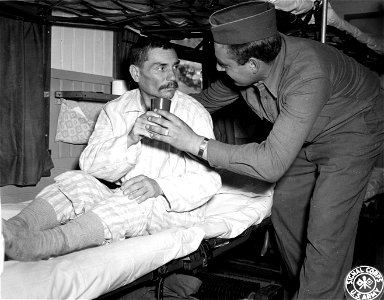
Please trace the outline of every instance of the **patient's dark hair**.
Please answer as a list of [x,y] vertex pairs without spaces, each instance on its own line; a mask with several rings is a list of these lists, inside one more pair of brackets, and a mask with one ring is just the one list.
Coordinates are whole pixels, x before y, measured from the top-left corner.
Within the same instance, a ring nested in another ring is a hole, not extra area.
[[149,50],[156,48],[161,48],[166,50],[170,49],[174,49],[174,48],[170,42],[166,40],[156,39],[143,38],[138,40],[138,42],[133,45],[130,50],[129,59],[128,58],[129,65],[135,65],[139,67],[142,67],[144,63],[148,58],[148,54]]
[[252,57],[253,57],[267,63],[271,62],[272,60],[276,58],[281,48],[282,41],[279,32],[276,35],[268,38],[243,44],[235,45],[228,45],[228,51],[231,56],[238,64],[243,65]]

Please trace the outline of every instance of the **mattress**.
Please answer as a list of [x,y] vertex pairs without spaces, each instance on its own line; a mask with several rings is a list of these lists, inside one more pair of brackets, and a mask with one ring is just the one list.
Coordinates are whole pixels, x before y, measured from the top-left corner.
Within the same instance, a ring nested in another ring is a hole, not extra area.
[[[223,186],[219,193],[213,197],[207,205],[205,221],[190,228],[173,228],[151,235],[136,237],[117,242],[107,245],[83,250],[47,260],[33,262],[3,261],[3,271],[1,275],[1,299],[92,299],[130,283],[150,272],[173,260],[184,257],[198,249],[203,239],[216,237],[225,238],[233,238],[239,235],[252,225],[257,224],[270,215],[273,192],[273,185],[265,183],[247,177],[227,175],[223,174]],[[2,217],[7,219],[18,212],[26,203],[18,204],[2,204]]]

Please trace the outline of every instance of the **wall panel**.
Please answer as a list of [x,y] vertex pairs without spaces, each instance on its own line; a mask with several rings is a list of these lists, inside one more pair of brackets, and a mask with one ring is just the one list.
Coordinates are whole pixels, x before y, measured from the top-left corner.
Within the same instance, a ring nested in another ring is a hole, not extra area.
[[113,68],[113,31],[108,31],[91,29],[64,27],[52,26],[52,61],[51,66],[52,68],[107,76],[112,76]]

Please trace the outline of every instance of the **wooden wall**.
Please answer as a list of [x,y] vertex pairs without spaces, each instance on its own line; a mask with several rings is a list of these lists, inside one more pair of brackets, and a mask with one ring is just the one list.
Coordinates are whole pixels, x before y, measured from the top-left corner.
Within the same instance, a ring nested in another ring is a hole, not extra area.
[[113,68],[113,31],[106,31],[90,29],[60,27],[54,26],[52,29],[52,39],[51,66],[52,68],[107,76],[112,76]]

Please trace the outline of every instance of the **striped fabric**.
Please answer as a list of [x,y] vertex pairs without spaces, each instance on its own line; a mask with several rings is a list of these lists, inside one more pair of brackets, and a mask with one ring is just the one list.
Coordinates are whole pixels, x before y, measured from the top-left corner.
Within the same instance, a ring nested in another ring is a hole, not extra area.
[[[106,104],[101,112],[92,135],[86,148],[81,155],[80,160],[81,171],[69,171],[55,178],[56,183],[43,190],[38,196],[50,202],[57,212],[59,221],[64,222],[90,210],[97,214],[103,222],[105,229],[105,238],[115,240],[122,239],[128,236],[134,236],[153,233],[172,226],[189,226],[201,221],[204,217],[205,203],[221,188],[221,180],[219,175],[210,168],[167,144],[146,138],[134,145],[129,139],[128,135],[138,117],[146,111],[141,104],[139,90],[133,90],[126,93],[117,99]],[[171,111],[187,123],[196,133],[214,139],[211,117],[201,104],[189,96],[177,91],[172,101]],[[95,177],[117,183],[122,183],[129,179],[139,175],[144,175],[157,181],[164,193],[165,197],[150,198],[140,204],[124,195],[120,189],[111,190],[99,182]]]

